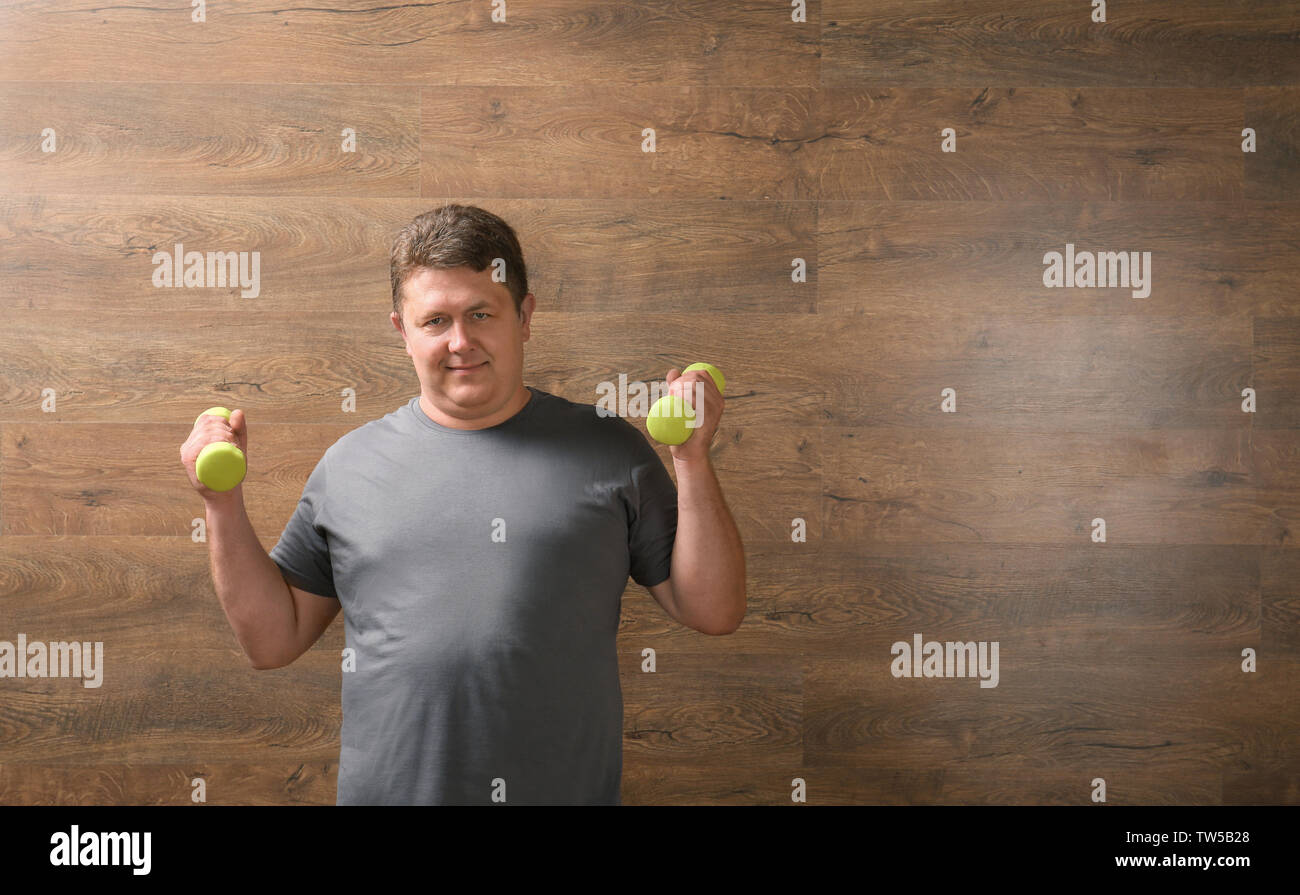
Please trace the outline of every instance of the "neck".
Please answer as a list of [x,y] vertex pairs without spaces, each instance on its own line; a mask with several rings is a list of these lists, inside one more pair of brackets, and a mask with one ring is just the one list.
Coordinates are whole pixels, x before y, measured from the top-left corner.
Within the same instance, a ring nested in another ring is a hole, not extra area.
[[448,416],[435,408],[426,395],[422,393],[420,399],[420,406],[428,417],[443,426],[456,429],[473,430],[488,428],[504,422],[519,413],[532,399],[532,394],[521,382],[515,393],[499,408],[486,415],[470,419]]

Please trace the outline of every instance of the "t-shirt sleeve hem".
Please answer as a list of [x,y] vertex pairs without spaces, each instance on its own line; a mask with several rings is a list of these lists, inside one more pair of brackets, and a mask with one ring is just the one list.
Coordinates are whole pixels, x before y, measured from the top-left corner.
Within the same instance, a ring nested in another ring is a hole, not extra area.
[[633,581],[642,586],[647,588],[656,586],[670,579],[671,574],[671,570],[668,566],[662,569],[648,574],[633,572],[632,577]]
[[286,580],[295,587],[322,597],[338,599],[337,593],[334,587],[330,584],[300,575],[277,562],[277,566]]

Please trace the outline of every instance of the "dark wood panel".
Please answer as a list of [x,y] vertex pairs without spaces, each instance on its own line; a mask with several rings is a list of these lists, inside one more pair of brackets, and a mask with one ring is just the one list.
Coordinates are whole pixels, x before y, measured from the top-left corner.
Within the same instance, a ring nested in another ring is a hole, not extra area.
[[[162,641],[146,652],[120,651],[105,643],[102,685],[97,688],[83,687],[84,681],[68,678],[6,678],[4,703],[0,708],[0,765],[13,761],[97,765],[110,755],[114,761],[152,763],[186,761],[235,760],[252,763],[289,748],[297,760],[324,762],[338,759],[341,718],[340,694],[341,672],[338,655],[314,650],[287,668],[261,671],[252,668],[241,650],[180,649],[177,643]],[[41,639],[40,631],[30,631],[29,639]]]
[[1107,4],[1107,23],[1093,23],[1093,5],[1064,0],[1012,0],[991,4],[934,0],[824,0],[821,6],[822,79],[826,86],[871,82],[981,86],[985,85],[1219,87],[1300,83],[1300,59],[1295,52],[1294,26],[1300,11],[1294,2],[1246,3],[1229,0],[1158,0],[1136,4]]
[[[745,652],[799,653],[810,659],[863,656],[887,668],[891,644],[920,632],[928,639],[975,641],[1008,637],[1081,665],[1121,662],[1134,651],[1157,651],[1215,662],[1250,645],[1271,659],[1288,658],[1269,648],[1269,626],[1261,627],[1261,590],[1287,587],[1275,578],[1261,584],[1258,549],[1235,546],[1021,546],[983,543],[861,544],[801,556],[747,550],[748,612],[739,630],[725,638],[704,638],[635,606],[624,611],[623,636],[642,639],[659,649],[723,657]],[[1272,637],[1290,637],[1278,616]]]
[[643,643],[633,649],[620,649],[620,668],[624,705],[624,762],[634,763],[643,756],[681,756],[686,753],[705,762],[724,759],[734,767],[750,767],[757,776],[775,757],[798,758],[803,730],[800,658],[796,655],[773,652],[755,654],[732,652],[726,655],[657,650],[655,673],[641,672]]
[[[827,543],[976,542],[1092,546],[1101,551],[1112,545],[1157,544],[1262,544],[1268,511],[1255,500],[1262,481],[1254,472],[1248,429],[1156,429],[1144,432],[1110,434],[1104,431],[992,432],[934,428],[883,429],[828,427],[824,476]],[[1105,518],[1107,543],[1091,545],[1092,519]]]
[[0,763],[0,805],[113,805],[192,805],[193,780],[200,777],[206,782],[205,805],[335,805],[338,761],[298,761],[282,759],[255,763],[233,763],[202,761],[185,764],[92,764],[51,765],[22,762]]
[[1223,790],[1222,805],[1294,805],[1300,803],[1300,762],[1292,760],[1265,764],[1243,771],[1226,771],[1223,775]]
[[734,0],[711,0],[707,7],[553,0],[508,6],[507,23],[493,23],[491,4],[377,5],[349,0],[326,0],[294,8],[268,0],[241,0],[237,6],[208,4],[206,23],[192,25],[190,7],[84,7],[68,0],[43,0],[39,3],[0,5],[0,57],[0,80],[226,83],[374,84],[388,90],[394,85],[535,84],[638,83],[817,84],[819,65],[817,2],[811,4],[807,23],[792,24],[789,10]]
[[804,763],[918,770],[941,768],[952,762],[975,763],[1004,771],[1066,767],[1087,769],[1078,773],[1106,777],[1115,769],[1195,772],[1217,780],[1222,771],[1250,771],[1256,764],[1294,760],[1295,722],[1289,695],[1300,683],[1295,662],[1274,661],[1251,674],[1240,670],[1240,658],[1228,652],[1217,664],[1160,650],[1133,653],[1125,660],[1082,666],[1029,643],[1003,640],[999,660],[1001,676],[996,688],[981,688],[974,678],[893,678],[888,668],[889,654],[869,663],[861,657],[805,660],[803,681]]
[[[194,543],[190,537],[111,536],[0,536],[0,616],[6,623],[0,637],[12,643],[20,631],[31,641],[104,641],[107,654],[150,654],[162,644],[184,643],[188,649],[239,652],[241,648],[214,592],[207,543]],[[268,551],[274,546],[298,498],[281,497],[261,515],[267,524],[254,526],[261,544]],[[338,658],[344,645],[342,616],[337,618],[313,649]]]
[[[1257,316],[1253,322],[1253,386],[1256,392],[1256,410],[1252,424],[1258,436],[1265,435],[1264,430],[1289,430],[1292,438],[1300,427],[1300,348],[1300,304],[1292,287],[1285,292],[1292,306],[1288,309],[1293,316],[1279,317]],[[1293,252],[1294,256],[1300,257],[1300,252]],[[1297,227],[1291,234],[1300,233]]]
[[[442,204],[443,199],[400,199],[279,197],[272,203],[249,197],[0,195],[0,310],[27,309],[83,313],[87,294],[94,294],[96,310],[157,312],[160,308],[201,313],[209,324],[293,310],[299,322],[316,322],[321,312],[372,311],[368,324],[390,332],[389,250],[397,232],[418,214]],[[817,303],[817,206],[807,203],[676,200],[475,200],[458,200],[483,205],[512,223],[523,247],[539,323],[553,313],[645,315],[651,329],[667,316],[710,314],[722,311],[809,314]],[[152,285],[155,252],[174,255],[177,242],[187,251],[251,253],[258,252],[259,294],[247,298],[239,286],[163,288]],[[798,257],[807,261],[807,282],[791,282],[791,262]]]
[[[1243,156],[1246,181],[1245,196],[1252,200],[1300,200],[1300,105],[1300,90],[1293,86],[1244,90],[1245,125],[1256,131],[1256,150]],[[1300,4],[1291,3],[1292,22],[1300,20]],[[1300,56],[1293,51],[1292,57]]]
[[[1141,327],[1156,323],[1148,318],[1202,317],[1230,328],[1251,317],[1293,315],[1297,306],[1293,285],[1300,276],[1300,254],[1295,251],[1294,234],[1300,230],[1300,204],[1280,202],[961,202],[819,202],[818,207],[818,313],[865,315],[854,327],[870,327],[901,315],[924,318],[932,331],[951,326],[950,318],[983,314],[1032,322],[1059,316],[1128,317]],[[1080,254],[1150,252],[1149,279],[1145,287],[1064,288],[1043,286],[1046,252],[1065,254],[1068,243]]]
[[[586,84],[564,87],[429,89],[421,92],[421,188],[423,196],[453,192],[521,197],[628,196],[769,200],[818,197],[816,185],[808,180],[819,155],[820,116],[816,106],[817,92],[808,88],[768,89],[645,86],[619,87]],[[645,128],[655,131],[655,152],[643,151]]]
[[[972,767],[967,763],[928,770],[877,767],[865,768],[805,765],[776,756],[758,773],[721,762],[694,762],[640,759],[624,766],[623,799],[625,804],[706,805],[791,805],[792,783],[796,777],[804,780],[808,805],[1091,805],[1091,775],[1087,769],[1019,769],[1007,771],[992,767]],[[1189,777],[1185,772],[1126,768],[1107,771],[1107,805],[1161,805],[1218,804],[1221,789],[1218,777]]]
[[[922,200],[1221,200],[1241,198],[1244,183],[1239,138],[1242,127],[1242,93],[1233,90],[1101,89],[925,88],[826,89],[817,94],[824,135],[803,155],[810,168],[810,199]],[[956,152],[941,152],[942,130],[951,127],[956,135]],[[1159,127],[1152,127],[1152,108],[1160,107]]]
[[[188,434],[192,419],[181,432],[175,425],[80,423],[14,423],[0,431],[0,463],[6,475],[0,495],[0,533],[19,538],[9,550],[32,555],[49,543],[45,538],[25,544],[26,536],[65,535],[121,535],[185,537],[181,549],[169,544],[170,551],[189,548],[194,518],[205,519],[204,505],[191,486],[177,454]],[[805,547],[790,541],[792,519],[804,518],[810,542],[821,542],[821,482],[818,438],[791,426],[772,426],[772,432],[729,426],[714,441],[714,467],[745,542],[752,548],[799,551]],[[249,471],[242,486],[249,519],[266,548],[273,546],[295,509],[307,479],[328,447],[355,425],[282,425],[273,410],[247,411]],[[654,445],[672,478],[677,476],[667,446]],[[644,432],[643,418],[630,421]],[[193,549],[206,554],[204,544],[194,544]]]
[[[7,84],[0,94],[0,119],[6,122],[4,143],[0,143],[0,191],[11,194],[95,194],[419,196],[419,163],[414,108],[419,98],[414,89],[293,86],[178,85],[153,76],[159,84]],[[53,128],[59,149],[51,154],[38,149],[44,128]],[[345,127],[357,132],[357,152],[342,152]]]
[[[1300,551],[1295,550],[1293,540],[1285,547],[1263,549],[1260,562],[1261,634],[1260,657],[1271,661],[1275,659],[1300,660]],[[1300,519],[1300,505],[1292,518]],[[1295,708],[1300,711],[1300,700]]]
[[[205,517],[203,502],[190,483],[178,454],[193,425],[192,417],[181,424],[46,423],[9,425],[4,428],[0,459],[6,474],[0,500],[5,535],[168,535],[190,537],[193,519]],[[354,427],[345,425],[296,426],[257,424],[275,418],[273,413],[248,412],[248,474],[242,487],[249,516],[259,537],[273,545],[298,502],[307,478],[328,446]],[[220,398],[193,407],[195,416]],[[206,545],[194,545],[199,552],[206,553]]]
[[[1251,323],[1248,318],[1099,316],[949,315],[936,311],[936,316],[818,317],[825,329],[825,347],[818,363],[824,365],[831,421],[839,425],[892,427],[909,426],[993,433],[1080,433],[1069,439],[1078,458],[1093,453],[1083,433],[1111,433],[1126,429],[1181,434],[1190,428],[1213,427],[1228,433],[1249,431],[1253,415],[1242,412],[1241,390],[1251,384]],[[956,391],[956,413],[941,411],[944,388]]]
[[[851,425],[942,425],[1034,431],[1166,427],[1248,427],[1251,415],[1241,413],[1241,389],[1251,382],[1253,336],[1249,319],[1025,317],[953,316],[941,327],[916,316],[873,318],[725,313],[663,317],[635,327],[619,313],[569,315],[539,312],[526,347],[525,381],[576,401],[595,403],[600,382],[662,380],[671,365],[680,368],[697,357],[715,360],[728,377],[726,425],[798,425],[810,431],[823,422]],[[112,421],[178,419],[191,426],[205,393],[224,403],[243,401],[252,426],[259,410],[274,411],[279,422],[318,422],[339,419],[343,388],[357,389],[358,415],[378,419],[418,392],[418,381],[396,331],[381,314],[264,312],[224,319],[153,311],[99,318],[89,333],[74,324],[79,314],[15,311],[0,338],[11,376],[0,397],[0,420],[48,421],[39,404],[43,388],[56,389],[60,418]],[[939,414],[940,391],[947,386],[957,389],[957,414]]]
[[[576,88],[474,88],[422,91],[422,194],[457,192],[537,198],[602,195],[727,199],[1011,200],[1234,200],[1243,197],[1242,94],[1237,90],[908,88],[774,89],[584,86]],[[941,152],[941,131],[948,126],[956,131],[957,152]],[[655,129],[655,152],[642,150],[642,129]],[[1161,108],[1160,128],[1152,129],[1151,108]]]
[[1251,444],[1252,462],[1256,471],[1257,481],[1256,506],[1264,518],[1260,537],[1262,542],[1276,548],[1294,549],[1297,545],[1297,533],[1300,529],[1300,440],[1296,436],[1295,430],[1261,428],[1253,429]]
[[[74,422],[168,422],[180,446],[198,414],[215,403],[247,410],[250,428],[269,418],[282,423],[340,423],[352,428],[387,414],[420,392],[412,361],[385,312],[320,313],[280,310],[227,316],[155,310],[97,317],[92,327],[79,323],[86,311],[13,311],[0,331],[0,356],[6,357],[6,378],[0,385],[0,422],[50,422],[41,409],[42,389],[53,388],[58,396],[58,426]],[[525,382],[572,400],[594,405],[602,382],[617,386],[620,374],[649,383],[700,358],[715,361],[727,377],[725,427],[782,425],[810,429],[825,418],[826,377],[835,369],[826,353],[825,321],[808,314],[757,315],[742,312],[676,315],[667,312],[642,322],[618,312],[560,314],[537,312],[525,347]],[[357,390],[356,415],[341,412],[343,388]]]

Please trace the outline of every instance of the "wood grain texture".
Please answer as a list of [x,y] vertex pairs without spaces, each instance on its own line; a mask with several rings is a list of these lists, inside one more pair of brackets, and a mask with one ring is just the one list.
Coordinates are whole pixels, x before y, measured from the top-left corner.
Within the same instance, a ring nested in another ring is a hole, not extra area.
[[[77,196],[0,194],[0,310],[82,311],[86,289],[94,288],[98,307],[152,313],[172,307],[195,310],[196,325],[210,328],[229,316],[270,310],[311,312],[309,321],[300,312],[298,322],[319,322],[323,312],[364,311],[357,329],[379,327],[393,345],[401,342],[383,316],[391,307],[387,254],[394,234],[414,216],[445,201],[474,201],[474,197],[399,199],[282,197],[270,204],[258,198],[214,196]],[[817,206],[807,203],[564,199],[491,201],[492,208],[516,228],[537,300],[539,325],[555,313],[617,313],[621,319],[630,312],[664,318],[731,311],[810,315],[816,308]],[[260,252],[261,294],[246,299],[235,286],[160,288],[151,284],[155,252],[174,253],[178,241],[187,250]],[[808,261],[809,282],[792,283],[789,262],[798,256]]]
[[822,4],[822,79],[825,86],[876,81],[904,84],[1086,86],[1233,87],[1300,83],[1300,61],[1295,54],[1295,4],[1288,2],[1256,4],[1217,0],[1145,3],[1138,7],[1108,4],[1108,23],[1091,23],[1092,5],[1062,0],[1012,0],[991,4],[961,0],[874,0],[870,4],[849,0],[826,0]]
[[189,6],[144,10],[134,7],[88,8],[67,0],[7,4],[1,11],[0,80],[75,81],[83,80],[248,83],[419,85],[632,83],[818,84],[819,29],[816,18],[796,29],[783,7],[767,8],[738,0],[723,0],[704,7],[629,2],[592,4],[589,0],[548,0],[508,6],[508,27],[491,21],[491,4],[377,4],[333,0],[295,9],[273,0],[242,0],[236,7],[210,3],[206,24],[191,23]]
[[194,804],[195,780],[204,780],[204,805],[334,805],[337,774],[337,760],[286,761],[278,763],[263,761],[242,764],[235,762],[147,763],[83,765],[0,764],[0,805],[95,806],[174,806]]
[[[788,804],[797,778],[813,804],[1090,804],[1092,778],[1106,779],[1108,804],[1299,804],[1300,527],[1300,103],[1299,4],[1205,0],[1110,4],[1107,24],[1076,0],[823,0],[799,23],[782,4],[527,3],[493,23],[490,4],[222,3],[196,24],[189,8],[101,7],[51,0],[0,5],[0,639],[104,641],[104,686],[65,679],[0,679],[0,804],[189,804],[192,780],[206,780],[209,804],[334,804],[339,750],[341,621],[291,667],[257,672],[246,661],[212,589],[206,544],[191,537],[203,509],[176,457],[197,412],[215,404],[245,409],[250,427],[248,511],[263,548],[273,547],[326,447],[418,394],[418,380],[389,317],[388,253],[394,233],[415,215],[453,200],[487,207],[516,227],[537,301],[524,381],[574,401],[594,404],[600,382],[662,379],[670,367],[710,359],[727,373],[726,409],[712,459],[746,547],[748,616],[734,635],[711,637],[675,624],[642,587],[627,582],[617,643],[625,710],[624,804]],[[1080,251],[1151,252],[1153,289],[1044,289],[1043,256],[1070,243]],[[923,639],[1000,643],[1000,680],[892,677],[892,644]],[[259,253],[260,286],[155,287],[153,256],[185,250]],[[1107,543],[1089,540],[1092,518],[1107,519]],[[941,389],[952,387],[959,412],[940,412]],[[940,151],[943,128],[954,129],[957,153]]]

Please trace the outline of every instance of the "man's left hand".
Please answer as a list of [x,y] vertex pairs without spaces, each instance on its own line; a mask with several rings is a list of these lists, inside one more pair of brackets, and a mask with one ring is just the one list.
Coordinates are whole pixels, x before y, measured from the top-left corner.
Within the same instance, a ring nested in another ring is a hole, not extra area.
[[[695,428],[687,427],[691,435],[682,444],[668,446],[675,461],[708,462],[711,443],[719,424],[724,407],[724,399],[711,375],[705,370],[691,370],[683,375],[674,367],[669,370],[666,379],[668,386],[667,394],[680,396],[695,410]],[[697,406],[697,382],[702,384],[703,406]]]

